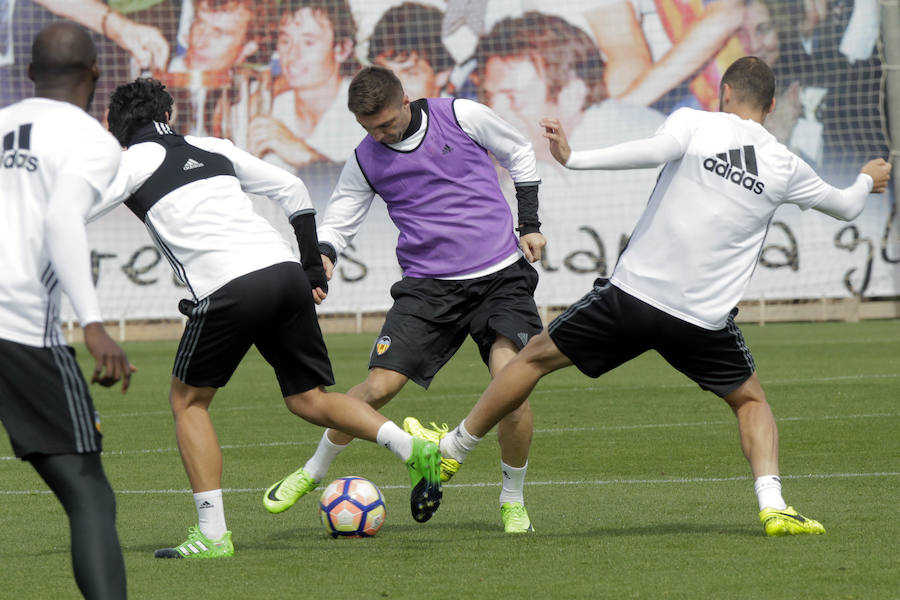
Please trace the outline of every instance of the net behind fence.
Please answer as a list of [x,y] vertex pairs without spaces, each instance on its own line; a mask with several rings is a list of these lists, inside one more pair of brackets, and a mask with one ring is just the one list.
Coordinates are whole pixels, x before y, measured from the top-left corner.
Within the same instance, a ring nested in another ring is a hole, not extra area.
[[[246,150],[297,174],[307,183],[321,216],[342,167],[365,133],[346,107],[348,78],[363,64],[381,64],[396,70],[410,98],[448,96],[483,101],[531,139],[539,159],[541,218],[548,243],[536,296],[539,305],[567,305],[579,297],[597,276],[609,275],[655,183],[656,171],[568,171],[551,159],[537,121],[547,115],[561,118],[575,150],[598,147],[652,134],[670,112],[682,106],[716,110],[719,77],[735,58],[753,53],[771,64],[778,78],[777,107],[766,123],[771,132],[835,185],[849,185],[865,160],[888,155],[879,36],[879,8],[876,2],[772,0],[578,0],[393,2],[389,0],[109,0],[0,0],[0,104],[9,104],[32,94],[26,71],[33,35],[51,21],[70,17],[95,32],[102,76],[92,110],[99,120],[114,86],[146,74],[163,80],[177,101],[171,125],[178,133],[227,137]],[[863,215],[850,224],[784,207],[777,212],[746,298],[791,299],[899,296],[900,248],[896,207],[886,195],[871,198]],[[178,318],[177,300],[186,294],[138,221],[123,207],[89,227],[97,286],[106,317],[133,319]],[[397,232],[377,197],[359,235],[341,258],[323,312],[381,311],[390,307],[389,286],[401,276],[394,253]],[[256,197],[255,204],[290,240],[292,233],[278,206]],[[498,167],[499,178],[515,209],[512,182]]]

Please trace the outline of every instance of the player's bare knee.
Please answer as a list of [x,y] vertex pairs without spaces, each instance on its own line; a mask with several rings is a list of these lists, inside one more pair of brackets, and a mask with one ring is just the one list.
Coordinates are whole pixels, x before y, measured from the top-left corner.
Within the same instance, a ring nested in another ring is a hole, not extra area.
[[173,376],[171,385],[169,397],[171,409],[176,416],[188,408],[193,407],[199,407],[207,409],[216,391],[216,388],[206,387],[197,387],[186,384]]
[[351,390],[349,394],[362,400],[377,410],[385,405],[400,391],[407,381],[406,377],[398,373],[383,369],[372,369],[366,380]]
[[529,368],[537,370],[542,376],[572,363],[560,351],[546,330],[534,337],[513,360],[521,364],[526,364]]
[[754,372],[754,375],[734,391],[723,397],[723,400],[736,412],[745,406],[759,406],[768,405],[765,394]]
[[284,399],[287,408],[294,414],[307,420],[318,421],[320,415],[319,402],[326,392],[321,386],[307,391],[287,396]]

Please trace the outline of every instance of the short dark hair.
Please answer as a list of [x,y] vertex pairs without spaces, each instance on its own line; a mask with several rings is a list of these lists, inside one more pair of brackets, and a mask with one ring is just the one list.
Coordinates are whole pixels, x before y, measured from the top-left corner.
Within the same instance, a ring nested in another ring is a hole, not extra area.
[[496,23],[489,33],[481,38],[476,48],[477,71],[483,81],[486,64],[491,57],[507,58],[520,57],[530,58],[537,68],[545,73],[549,99],[556,100],[572,77],[578,77],[587,84],[588,92],[583,109],[607,98],[608,94],[604,80],[605,63],[594,41],[580,28],[559,17],[530,10],[519,17],[508,17]]
[[132,82],[118,86],[113,93],[109,104],[108,121],[110,131],[122,146],[127,146],[138,129],[153,121],[162,122],[167,122],[166,114],[172,111],[173,99],[161,82],[152,78],[139,78]]
[[762,60],[755,56],[745,56],[732,63],[722,76],[720,85],[728,84],[734,93],[736,102],[744,103],[758,109],[767,110],[771,107],[775,92],[775,79],[772,69]]
[[397,103],[402,100],[404,92],[399,78],[389,69],[379,66],[368,66],[360,70],[351,80],[348,91],[348,108],[356,116],[370,116],[376,114],[393,103]]
[[414,53],[423,58],[436,73],[452,69],[455,63],[443,43],[441,34],[444,15],[439,8],[411,2],[406,2],[391,8],[384,13],[376,24],[369,41],[368,60],[374,63],[377,57],[382,56],[391,59],[395,57],[402,59]]

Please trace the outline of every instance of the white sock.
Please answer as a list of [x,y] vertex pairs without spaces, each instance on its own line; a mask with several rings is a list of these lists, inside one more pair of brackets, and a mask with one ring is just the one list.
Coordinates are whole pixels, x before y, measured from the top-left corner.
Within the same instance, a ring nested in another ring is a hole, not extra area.
[[312,477],[317,482],[322,480],[325,476],[331,464],[341,451],[348,447],[349,444],[342,445],[336,444],[329,439],[328,434],[328,430],[326,430],[322,437],[314,454],[305,464],[304,468]]
[[524,497],[523,492],[525,479],[528,465],[527,460],[525,465],[519,468],[510,466],[501,461],[502,483],[502,488],[500,493],[499,502],[501,506],[507,502],[518,502],[524,504]]
[[379,429],[376,435],[376,443],[381,446],[391,451],[405,462],[409,460],[412,452],[412,437],[391,421],[386,421]]
[[470,451],[483,439],[472,436],[466,429],[464,420],[459,425],[442,438],[440,442],[440,449],[442,456],[454,459],[461,463]]
[[195,505],[198,515],[199,529],[207,538],[213,541],[220,539],[227,531],[224,513],[224,508],[221,489],[207,491],[193,494]]
[[787,505],[782,496],[782,487],[780,478],[776,475],[767,475],[756,478],[754,486],[757,495],[760,511],[767,507],[779,510],[785,509]]

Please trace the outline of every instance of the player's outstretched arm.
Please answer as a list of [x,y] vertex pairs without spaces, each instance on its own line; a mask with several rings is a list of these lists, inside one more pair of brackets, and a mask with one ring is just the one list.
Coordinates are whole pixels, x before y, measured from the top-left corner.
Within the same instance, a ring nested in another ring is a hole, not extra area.
[[854,220],[864,209],[869,193],[880,193],[884,191],[890,178],[891,165],[882,159],[875,159],[863,166],[855,182],[847,188],[839,189],[824,182],[806,162],[800,161],[792,179],[788,201],[802,206],[806,206],[843,221]]
[[126,392],[130,384],[131,374],[137,370],[129,361],[125,352],[107,333],[102,323],[94,322],[84,326],[84,340],[89,353],[94,357],[96,362],[91,381],[108,388],[122,379],[122,393]]
[[884,192],[890,180],[890,176],[892,165],[880,157],[869,162],[861,168],[861,173],[865,174],[871,177],[873,181],[872,193],[880,193]]
[[544,129],[543,137],[548,138],[551,155],[564,167],[567,163],[571,154],[571,149],[568,143],[566,135],[558,119],[548,117],[541,120],[540,124]]

